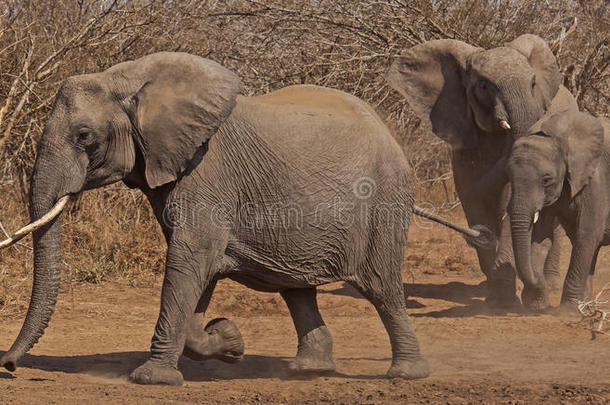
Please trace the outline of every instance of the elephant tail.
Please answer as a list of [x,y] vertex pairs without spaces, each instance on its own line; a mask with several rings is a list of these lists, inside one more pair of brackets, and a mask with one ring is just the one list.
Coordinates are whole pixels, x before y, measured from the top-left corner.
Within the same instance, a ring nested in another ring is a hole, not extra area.
[[413,214],[429,219],[458,232],[462,234],[469,245],[473,247],[488,250],[493,250],[497,249],[497,239],[490,229],[483,225],[476,225],[471,228],[464,227],[453,223],[445,219],[435,215],[417,206],[413,206]]

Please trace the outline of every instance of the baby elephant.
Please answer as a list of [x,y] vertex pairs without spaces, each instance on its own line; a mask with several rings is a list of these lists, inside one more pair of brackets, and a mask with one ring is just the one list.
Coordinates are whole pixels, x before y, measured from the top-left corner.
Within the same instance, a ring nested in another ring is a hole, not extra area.
[[596,117],[577,111],[570,111],[543,118],[530,129],[530,136],[515,140],[507,168],[512,188],[512,195],[508,210],[510,217],[515,258],[518,272],[524,284],[522,300],[526,306],[538,310],[549,307],[547,288],[543,274],[532,271],[543,267],[537,265],[545,257],[535,257],[530,242],[544,244],[552,235],[553,223],[556,218],[564,228],[573,246],[569,268],[564,284],[559,313],[576,313],[576,302],[592,296],[592,281],[599,248],[610,243],[610,120]]

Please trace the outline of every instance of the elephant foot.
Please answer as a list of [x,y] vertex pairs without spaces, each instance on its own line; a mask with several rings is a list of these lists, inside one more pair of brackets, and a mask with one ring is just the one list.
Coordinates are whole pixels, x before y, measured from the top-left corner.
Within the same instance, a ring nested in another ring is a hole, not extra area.
[[580,319],[584,316],[581,313],[578,309],[576,302],[562,302],[559,306],[551,309],[549,313],[555,316],[563,318]]
[[522,301],[524,306],[528,309],[534,312],[542,312],[550,307],[550,303],[546,289],[532,288],[525,285],[522,294]]
[[500,296],[496,294],[492,294],[485,298],[485,303],[490,307],[494,309],[505,309],[503,310],[520,308],[521,304],[520,300],[515,294],[511,295],[504,296]]
[[334,372],[336,368],[333,359],[324,358],[320,358],[300,356],[291,361],[288,366],[290,371],[294,373],[303,374],[319,374],[330,373]]
[[237,327],[233,322],[225,318],[217,318],[209,322],[202,331],[200,327],[197,331],[190,330],[186,340],[183,355],[193,360],[198,361],[212,358],[229,363],[235,363],[242,360],[244,352],[244,344],[242,336]]
[[424,378],[430,375],[430,369],[427,361],[421,357],[415,360],[401,360],[393,361],[391,366],[386,375],[389,378],[397,378],[408,379],[408,380]]
[[516,293],[514,282],[505,284],[497,282],[489,282],[488,294],[485,301],[488,306],[495,309],[511,309],[520,308],[521,303]]
[[181,372],[175,368],[157,363],[149,359],[148,361],[136,369],[130,374],[129,379],[134,383],[146,385],[164,385],[179,386],[183,384],[183,376]]
[[488,306],[495,309],[509,309],[520,308],[521,303],[516,294],[516,277],[514,269],[510,263],[497,263],[494,275],[488,278],[487,283],[488,294],[485,301]]
[[299,346],[296,358],[289,364],[290,371],[297,373],[326,373],[335,371],[335,365],[332,352],[333,348],[332,338],[326,326],[321,326],[309,332],[299,339]]
[[211,335],[219,335],[222,339],[222,344],[220,349],[213,356],[213,358],[230,363],[235,363],[240,361],[243,359],[244,349],[244,343],[242,335],[236,325],[231,321],[225,318],[218,318],[209,322],[206,326],[204,330]]

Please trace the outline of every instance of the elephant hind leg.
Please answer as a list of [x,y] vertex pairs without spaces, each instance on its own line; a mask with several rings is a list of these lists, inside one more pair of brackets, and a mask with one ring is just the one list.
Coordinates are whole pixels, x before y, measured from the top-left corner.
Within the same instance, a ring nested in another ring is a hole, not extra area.
[[392,349],[392,364],[386,375],[391,378],[398,377],[408,379],[426,378],[430,372],[428,364],[421,354],[418,342],[410,320],[406,311],[404,289],[402,281],[402,267],[406,240],[400,241],[396,238],[384,239],[388,235],[378,234],[372,240],[366,259],[360,266],[356,279],[349,281],[358,291],[374,305],[382,321],[389,336]]
[[335,367],[333,359],[333,344],[331,335],[324,323],[318,308],[315,288],[306,288],[302,289],[290,289],[282,291],[281,294],[287,305],[293,320],[298,336],[298,346],[296,358],[290,365],[290,369],[295,372],[299,372],[316,373],[334,371]]
[[372,286],[359,283],[353,283],[356,288],[374,305],[380,317],[389,336],[392,349],[392,364],[386,375],[390,378],[396,378],[415,379],[427,377],[430,372],[428,364],[420,352],[419,345],[404,303],[404,295],[401,281],[391,286]]

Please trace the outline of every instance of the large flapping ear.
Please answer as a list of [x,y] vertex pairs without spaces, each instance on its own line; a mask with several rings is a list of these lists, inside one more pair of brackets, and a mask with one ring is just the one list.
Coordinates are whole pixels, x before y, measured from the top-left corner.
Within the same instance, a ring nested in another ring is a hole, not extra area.
[[541,132],[547,135],[558,139],[562,148],[567,168],[568,178],[570,185],[572,198],[579,193],[590,181],[600,162],[604,141],[604,128],[600,120],[589,114],[571,110],[545,118],[533,126],[531,132]]
[[467,102],[466,90],[463,83],[467,57],[480,49],[456,40],[434,40],[412,47],[394,61],[385,78],[391,86],[402,94],[426,127],[439,137],[456,147],[475,147],[477,128],[471,116]]
[[550,105],[558,90],[562,79],[555,57],[546,42],[541,38],[532,34],[524,34],[510,42],[506,43],[505,46],[515,49],[526,57],[535,72],[535,80],[534,95],[540,105],[545,111],[549,109]]
[[175,180],[185,171],[199,149],[216,133],[222,122],[228,118],[236,103],[236,98],[242,89],[242,83],[235,74],[213,61],[185,53],[163,52],[146,56],[133,62],[133,68],[138,70],[138,76],[143,79],[143,83],[131,100],[132,119],[136,128],[136,144],[140,147],[145,163],[145,176],[149,187],[154,188]]

